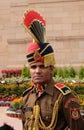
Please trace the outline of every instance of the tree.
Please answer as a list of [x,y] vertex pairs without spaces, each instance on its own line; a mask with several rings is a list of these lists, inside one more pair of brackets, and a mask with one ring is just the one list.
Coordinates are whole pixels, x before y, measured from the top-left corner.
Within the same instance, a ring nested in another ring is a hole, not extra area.
[[30,73],[29,68],[24,65],[23,69],[22,70],[21,76],[30,78]]
[[75,78],[76,74],[76,73],[73,67],[71,67],[69,71],[69,73],[70,77]]

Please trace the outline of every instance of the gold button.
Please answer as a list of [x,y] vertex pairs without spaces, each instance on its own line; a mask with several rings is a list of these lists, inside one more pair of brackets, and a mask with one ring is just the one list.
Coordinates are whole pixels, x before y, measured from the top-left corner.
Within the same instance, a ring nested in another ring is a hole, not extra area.
[[46,119],[48,119],[48,116],[46,116]]

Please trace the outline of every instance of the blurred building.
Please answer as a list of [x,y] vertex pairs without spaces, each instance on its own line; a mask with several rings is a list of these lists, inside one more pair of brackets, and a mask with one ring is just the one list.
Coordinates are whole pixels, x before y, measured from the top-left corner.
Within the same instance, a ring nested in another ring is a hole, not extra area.
[[28,43],[32,41],[31,37],[25,30],[22,26],[21,24],[23,20],[23,15],[24,11],[28,8],[31,8],[36,10],[40,12],[42,16],[46,19],[47,27],[46,25],[47,41],[50,42],[55,50],[56,60],[56,66],[73,66],[75,67],[84,66],[84,0],[2,0],[4,1],[0,1],[0,70],[5,69],[17,68],[21,68],[25,65],[27,65],[26,56],[26,49],[28,45]]

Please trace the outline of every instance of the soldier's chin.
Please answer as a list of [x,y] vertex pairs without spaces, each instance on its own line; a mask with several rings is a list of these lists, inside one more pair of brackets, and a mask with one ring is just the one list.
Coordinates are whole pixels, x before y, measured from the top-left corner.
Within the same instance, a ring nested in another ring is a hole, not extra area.
[[45,82],[41,80],[34,80],[34,83],[41,84],[43,84]]

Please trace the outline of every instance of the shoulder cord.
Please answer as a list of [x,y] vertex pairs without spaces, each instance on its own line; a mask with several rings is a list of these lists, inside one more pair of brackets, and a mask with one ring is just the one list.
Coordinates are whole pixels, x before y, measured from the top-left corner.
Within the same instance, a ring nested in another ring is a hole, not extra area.
[[78,94],[74,91],[72,89],[72,93],[78,100],[79,98]]
[[38,104],[34,106],[33,117],[34,115],[34,122],[33,129],[31,130],[39,130],[39,128],[43,129],[44,130],[54,130],[55,127],[57,122],[58,114],[58,109],[63,97],[63,94],[61,93],[58,98],[58,101],[57,99],[54,105],[52,116],[51,122],[50,125],[46,126],[44,122],[42,120],[40,113],[40,108]]
[[38,126],[39,122],[39,118],[40,112],[40,108],[38,104],[36,104],[33,108],[33,113],[30,118],[31,122],[29,125],[28,130],[39,130],[39,124]]
[[55,102],[53,110],[51,122],[49,126],[46,126],[42,120],[40,115],[40,120],[39,124],[40,128],[42,128],[44,130],[53,130],[55,127],[57,122],[58,114],[58,109],[63,97],[63,94],[61,93],[58,98]]

